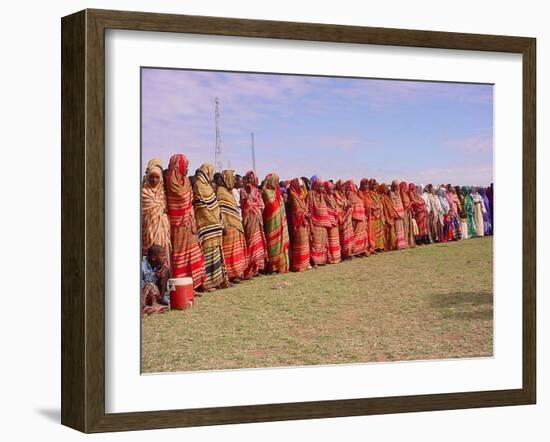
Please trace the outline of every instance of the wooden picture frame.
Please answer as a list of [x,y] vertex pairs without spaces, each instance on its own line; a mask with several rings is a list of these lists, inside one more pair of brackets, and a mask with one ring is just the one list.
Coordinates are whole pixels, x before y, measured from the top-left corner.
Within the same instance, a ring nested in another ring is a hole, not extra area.
[[[98,432],[316,418],[529,404],[536,401],[536,94],[536,42],[534,38],[302,23],[99,10],[85,10],[62,18],[62,312],[62,424],[84,432]],[[522,55],[523,79],[523,345],[522,351],[523,385],[518,389],[291,403],[107,414],[105,410],[105,283],[104,255],[105,249],[105,29],[118,29],[298,40],[517,53]]]

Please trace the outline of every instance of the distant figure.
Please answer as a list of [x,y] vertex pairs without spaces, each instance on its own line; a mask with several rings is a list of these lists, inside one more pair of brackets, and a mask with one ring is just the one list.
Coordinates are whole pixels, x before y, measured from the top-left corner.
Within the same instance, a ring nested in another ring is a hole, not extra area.
[[478,187],[478,192],[483,200],[484,209],[483,213],[484,229],[484,235],[487,236],[492,235],[492,213],[490,205],[490,201],[487,195],[486,190],[482,187]]
[[264,271],[267,257],[267,248],[263,225],[263,216],[264,204],[260,190],[258,188],[258,179],[254,171],[250,170],[245,174],[244,181],[244,186],[240,193],[240,198],[243,224],[248,254],[248,261],[247,268],[245,272],[245,278],[249,278],[258,275]]
[[468,238],[472,238],[477,236],[476,231],[477,231],[475,217],[475,209],[471,194],[471,189],[469,186],[465,186],[461,189],[464,195],[464,210],[466,215],[467,223],[467,230]]
[[307,270],[310,265],[310,244],[309,240],[311,219],[309,209],[303,191],[303,182],[300,178],[295,178],[290,182],[289,193],[289,205],[292,216],[289,225],[289,233],[292,240],[291,270],[297,272]]
[[327,231],[328,237],[328,247],[327,249],[328,253],[327,262],[330,264],[334,264],[341,261],[341,253],[339,233],[338,211],[338,207],[336,203],[336,199],[333,191],[334,185],[332,181],[326,181],[324,184],[324,196],[328,212],[328,216],[331,227],[329,227]]
[[416,224],[414,220],[412,205],[412,201],[407,183],[403,181],[399,185],[399,190],[404,211],[403,222],[405,240],[409,248],[413,248],[416,246],[415,233],[415,228]]
[[352,221],[354,232],[354,256],[358,256],[360,257],[368,255],[368,243],[367,220],[363,200],[357,195],[357,187],[351,179],[345,182],[346,197],[352,210]]
[[308,196],[308,206],[311,217],[310,252],[312,265],[315,267],[319,265],[326,265],[328,257],[328,229],[332,227],[329,217],[328,210],[323,192],[324,184],[322,180],[318,178],[312,181],[312,189]]
[[389,187],[384,183],[378,185],[377,191],[380,195],[383,209],[384,233],[384,242],[386,251],[397,250],[397,243],[395,231],[395,219],[398,217],[389,194]]
[[395,223],[396,249],[399,250],[406,248],[408,245],[405,237],[404,222],[404,209],[399,189],[399,185],[397,180],[393,180],[391,185],[391,189],[389,194],[396,214]]
[[415,240],[417,244],[429,244],[426,202],[421,196],[422,190],[422,186],[417,186],[413,183],[409,183],[409,193],[411,201],[411,208],[418,231],[415,235]]
[[204,257],[198,241],[196,225],[193,207],[193,193],[189,178],[187,176],[189,162],[183,154],[175,154],[170,159],[167,177],[167,205],[170,224],[172,249],[171,262],[171,273],[174,278],[189,277],[193,278],[193,288],[199,288],[205,281]]
[[240,174],[235,174],[234,185],[232,191],[234,197],[236,202],[239,213],[242,217],[242,215],[240,200],[241,196],[240,195],[241,190],[244,185],[243,178]]
[[372,202],[371,212],[372,222],[372,239],[370,239],[371,246],[374,251],[379,252],[384,251],[385,247],[384,225],[382,200],[381,196],[377,191],[378,184],[375,178],[371,178],[368,182],[368,193]]
[[238,208],[233,192],[235,181],[235,175],[233,170],[224,170],[216,193],[220,208],[223,230],[223,236],[222,240],[223,250],[223,257],[229,281],[238,283],[243,279],[247,265],[247,260],[246,243],[240,211]]
[[471,192],[472,201],[474,205],[474,214],[476,229],[476,236],[480,237],[485,235],[484,219],[485,209],[483,199],[478,190],[479,189],[474,187],[472,193]]
[[153,244],[148,249],[146,255],[142,260],[141,273],[141,308],[142,314],[146,314],[163,313],[170,308],[164,304],[164,295],[166,292],[166,286],[167,282],[170,277],[170,272],[167,263],[167,258],[164,247],[157,244]]
[[198,170],[194,187],[194,206],[198,232],[198,236],[205,259],[205,281],[203,285],[206,291],[212,291],[219,288],[224,288],[228,287],[228,281],[222,253],[222,239],[223,229],[221,221],[221,214],[217,198],[211,183],[214,172],[214,168],[211,164],[205,163]]
[[369,190],[369,180],[366,178],[362,178],[360,182],[359,189],[357,194],[362,201],[364,206],[367,225],[367,249],[369,253],[373,252],[375,248],[374,223],[373,215],[374,203]]
[[285,273],[289,271],[289,239],[286,215],[283,199],[279,187],[279,176],[275,173],[271,173],[266,176],[262,190],[262,196],[265,206],[263,213],[264,228],[267,245],[268,269],[269,273]]
[[352,220],[352,210],[345,194],[344,184],[343,184],[342,180],[338,180],[335,185],[334,196],[338,212],[339,234],[341,255],[342,259],[351,259],[353,256],[355,241]]

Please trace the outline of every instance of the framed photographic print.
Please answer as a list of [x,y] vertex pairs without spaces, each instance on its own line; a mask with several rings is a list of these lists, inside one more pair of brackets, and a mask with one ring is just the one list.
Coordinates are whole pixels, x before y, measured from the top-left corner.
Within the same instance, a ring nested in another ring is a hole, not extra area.
[[85,433],[528,404],[536,401],[536,275],[535,38],[98,10],[87,10],[62,18],[62,423]]

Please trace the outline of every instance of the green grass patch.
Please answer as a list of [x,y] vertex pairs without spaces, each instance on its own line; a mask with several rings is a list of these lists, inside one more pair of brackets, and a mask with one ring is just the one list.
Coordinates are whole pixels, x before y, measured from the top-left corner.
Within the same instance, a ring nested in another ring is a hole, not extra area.
[[142,318],[142,372],[154,372],[307,365],[492,356],[493,347],[493,259],[492,236],[463,241],[419,247],[360,258],[299,273],[257,277],[228,289],[206,294],[201,298],[197,298],[195,307],[185,311],[173,311],[160,315],[154,315]]

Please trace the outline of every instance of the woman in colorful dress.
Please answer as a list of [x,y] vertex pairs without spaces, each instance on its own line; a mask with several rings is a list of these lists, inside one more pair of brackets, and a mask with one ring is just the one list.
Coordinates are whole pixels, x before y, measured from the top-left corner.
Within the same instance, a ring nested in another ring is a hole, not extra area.
[[352,221],[354,232],[354,256],[368,256],[369,252],[368,249],[368,241],[367,220],[363,200],[357,195],[357,187],[352,180],[348,180],[345,185],[346,193],[346,197],[350,205],[352,213]]
[[334,196],[338,212],[339,233],[341,256],[342,259],[349,259],[353,258],[354,244],[355,241],[352,220],[352,211],[345,194],[344,184],[343,184],[342,180],[338,180],[335,185]]
[[395,222],[396,248],[398,250],[402,249],[407,248],[407,243],[405,235],[404,224],[404,209],[400,194],[398,180],[393,180],[391,185],[391,189],[389,193],[396,215]]
[[483,187],[479,187],[478,192],[483,200],[483,205],[485,210],[483,211],[484,231],[484,235],[487,236],[492,235],[492,215],[490,206],[490,202],[486,191]]
[[422,186],[417,186],[413,183],[409,183],[409,193],[411,201],[411,207],[418,230],[418,234],[415,235],[416,244],[429,244],[426,203],[421,194],[422,190]]
[[291,270],[296,272],[305,271],[310,267],[310,244],[309,240],[310,232],[310,215],[309,210],[303,190],[303,181],[299,178],[294,178],[290,184],[288,195],[291,214],[291,221],[289,231],[292,241]]
[[474,205],[474,214],[476,230],[476,236],[480,237],[484,235],[485,228],[484,223],[484,215],[485,209],[483,199],[479,193],[477,188],[473,188],[471,195],[472,201]]
[[245,174],[244,181],[244,186],[241,190],[240,197],[243,224],[248,254],[248,261],[247,268],[245,272],[245,279],[258,275],[265,270],[267,255],[267,248],[263,225],[263,216],[264,204],[261,192],[258,188],[258,179],[254,171],[250,170]]
[[442,230],[441,242],[445,242],[452,241],[453,237],[453,231],[451,222],[450,211],[450,207],[449,202],[446,196],[446,189],[442,186],[437,189],[437,196],[438,196],[442,212],[442,217],[443,221]]
[[391,199],[389,195],[389,187],[384,183],[380,183],[377,188],[377,192],[380,196],[383,212],[383,216],[382,216],[384,227],[384,241],[385,251],[396,250],[395,221],[397,216]]
[[324,184],[319,178],[311,179],[312,185],[312,189],[308,196],[308,206],[311,217],[310,248],[310,254],[313,267],[326,264],[328,257],[328,230],[331,226],[329,218],[327,205],[323,194]]
[[208,292],[219,288],[225,288],[229,286],[223,258],[222,242],[223,244],[223,229],[219,203],[211,183],[214,175],[214,169],[213,165],[206,163],[199,168],[196,175],[196,181],[194,185],[194,206],[199,239],[205,258],[205,278],[204,287]]
[[223,229],[222,243],[224,263],[229,281],[237,283],[244,279],[246,269],[248,264],[246,242],[241,215],[235,199],[233,191],[235,183],[235,174],[233,170],[223,170],[220,185],[217,187],[216,194],[219,204]]
[[477,230],[475,218],[475,209],[471,194],[471,189],[467,186],[462,187],[462,191],[464,195],[464,208],[467,220],[467,228],[468,238],[472,238],[477,236]]
[[371,246],[373,243],[372,249],[376,252],[381,252],[385,250],[385,242],[384,219],[383,215],[384,211],[382,203],[382,197],[377,191],[378,184],[375,178],[371,178],[369,181],[369,188],[368,193],[372,202],[371,214],[372,224],[372,239],[370,240]]
[[267,246],[268,271],[271,273],[286,273],[289,269],[289,240],[286,215],[283,199],[279,187],[279,176],[275,173],[271,173],[266,176],[262,190],[262,196],[265,206],[263,213],[264,228]]
[[327,248],[328,254],[327,263],[332,264],[337,263],[341,261],[341,252],[339,234],[338,211],[338,207],[336,203],[336,199],[334,193],[334,186],[332,182],[326,181],[324,184],[324,196],[328,212],[328,216],[331,227],[329,227],[327,232],[328,236],[328,244]]
[[461,239],[468,239],[468,227],[467,216],[465,210],[465,195],[460,186],[455,186],[454,188],[456,192],[458,199],[458,204],[457,206],[459,219],[460,221],[460,225]]
[[149,161],[143,183],[141,195],[141,217],[142,239],[142,256],[146,256],[149,249],[154,243],[164,248],[168,267],[170,266],[171,243],[170,236],[170,222],[168,218],[167,211],[166,197],[164,187],[163,172],[161,162],[157,158]]
[[443,209],[441,205],[440,199],[436,193],[437,189],[431,184],[428,184],[427,189],[427,195],[429,203],[430,212],[429,213],[429,225],[431,230],[430,233],[431,241],[435,243],[443,241]]
[[173,278],[186,277],[192,277],[194,289],[204,285],[205,278],[204,256],[198,240],[193,204],[193,193],[190,182],[187,176],[189,162],[183,154],[178,154],[171,157],[168,167],[166,193],[168,213],[170,224],[172,249],[171,260],[171,274]]
[[458,196],[454,187],[448,183],[447,188],[446,196],[450,207],[449,213],[453,232],[452,240],[457,240],[461,239],[461,229],[459,216],[458,209],[459,201]]
[[367,225],[367,250],[370,255],[375,249],[375,242],[373,217],[372,215],[374,203],[372,199],[371,194],[369,190],[369,180],[366,178],[361,178],[359,189],[357,193],[359,197],[363,202],[365,210],[365,214]]
[[413,215],[412,201],[410,196],[408,184],[404,181],[399,184],[399,190],[403,207],[404,212],[403,223],[404,227],[405,239],[408,247],[413,248],[416,246],[415,235],[415,223]]

